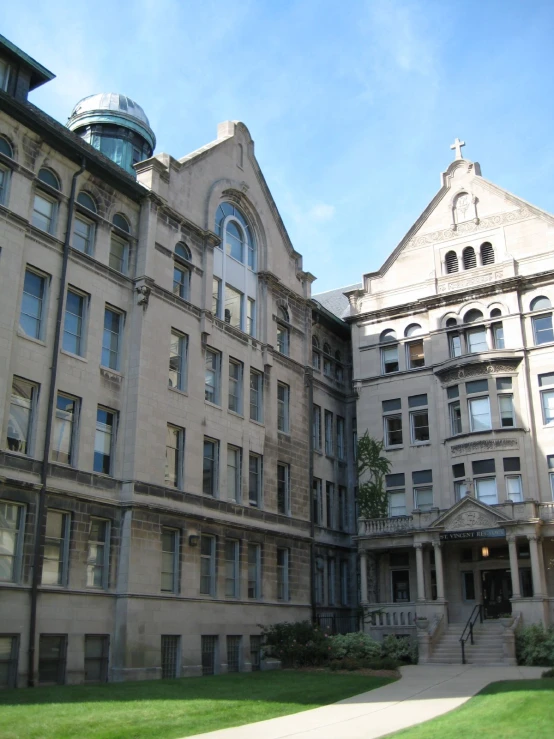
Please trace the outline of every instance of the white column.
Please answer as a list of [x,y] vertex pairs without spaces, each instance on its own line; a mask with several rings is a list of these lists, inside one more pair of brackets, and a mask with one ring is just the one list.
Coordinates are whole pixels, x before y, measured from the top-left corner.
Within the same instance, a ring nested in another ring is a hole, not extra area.
[[417,601],[425,601],[424,573],[423,560],[423,551],[421,542],[414,544],[416,555],[417,586]]
[[544,595],[542,592],[542,579],[538,548],[538,536],[535,534],[531,535],[528,535],[530,553],[533,588],[533,593],[535,597],[540,597]]
[[367,582],[367,553],[361,551],[360,556],[360,598],[362,603],[367,603],[368,599]]
[[444,581],[443,566],[441,545],[440,542],[433,542],[433,545],[435,557],[435,563],[437,587],[437,600],[444,600]]
[[508,542],[509,550],[510,568],[512,585],[513,597],[516,598],[521,598],[519,577],[518,558],[516,540],[516,536],[512,535],[506,537]]

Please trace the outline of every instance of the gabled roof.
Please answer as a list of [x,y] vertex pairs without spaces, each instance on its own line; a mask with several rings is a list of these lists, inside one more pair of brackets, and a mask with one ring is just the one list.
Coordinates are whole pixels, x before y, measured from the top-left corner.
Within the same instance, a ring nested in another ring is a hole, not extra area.
[[351,290],[362,289],[362,283],[355,284],[312,295],[312,299],[316,301],[329,312],[341,319],[347,318],[350,314],[350,304],[348,299],[344,293]]
[[2,35],[0,33],[0,48],[7,57],[14,59],[29,70],[30,74],[30,80],[29,89],[32,90],[49,81],[55,78],[55,75]]
[[494,528],[508,521],[512,520],[502,512],[485,504],[478,500],[470,496],[466,496],[459,501],[453,506],[434,521],[431,528],[445,530],[464,530]]

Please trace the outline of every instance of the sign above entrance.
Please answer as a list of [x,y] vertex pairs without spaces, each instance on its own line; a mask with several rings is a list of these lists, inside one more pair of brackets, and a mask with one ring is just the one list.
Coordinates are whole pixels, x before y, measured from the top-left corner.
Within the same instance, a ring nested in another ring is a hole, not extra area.
[[468,540],[473,539],[496,538],[504,538],[506,535],[506,530],[503,528],[491,528],[487,529],[449,532],[440,534],[440,540],[443,541]]

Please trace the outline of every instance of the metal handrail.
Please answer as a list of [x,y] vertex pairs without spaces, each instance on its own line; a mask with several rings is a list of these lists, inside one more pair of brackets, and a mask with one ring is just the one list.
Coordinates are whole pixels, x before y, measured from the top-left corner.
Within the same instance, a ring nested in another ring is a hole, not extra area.
[[466,664],[465,651],[465,644],[468,638],[471,640],[471,644],[474,645],[473,631],[473,627],[479,617],[481,623],[483,623],[483,604],[477,604],[473,609],[461,635],[460,640],[462,655],[462,664]]

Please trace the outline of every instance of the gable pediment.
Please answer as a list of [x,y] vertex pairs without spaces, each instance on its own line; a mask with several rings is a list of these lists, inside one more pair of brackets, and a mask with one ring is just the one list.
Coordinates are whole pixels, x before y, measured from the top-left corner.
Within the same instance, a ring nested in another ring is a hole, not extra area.
[[432,529],[440,529],[446,531],[454,531],[493,528],[503,524],[511,519],[503,513],[471,497],[467,496],[457,503],[451,508],[440,516],[431,526]]

